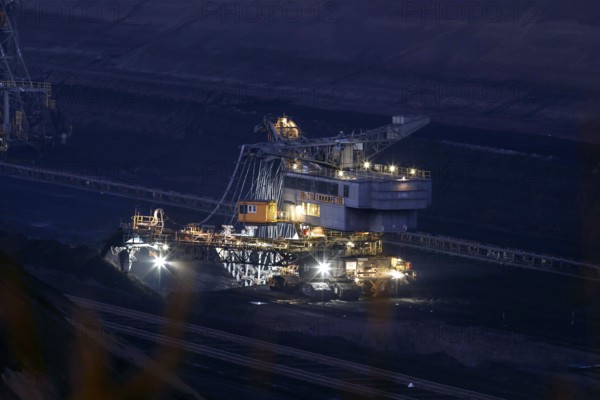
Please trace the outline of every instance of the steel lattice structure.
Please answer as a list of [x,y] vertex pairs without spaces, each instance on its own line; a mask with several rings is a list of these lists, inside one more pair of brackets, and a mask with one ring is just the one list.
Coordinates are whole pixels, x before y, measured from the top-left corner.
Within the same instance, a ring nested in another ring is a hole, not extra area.
[[[399,116],[394,118],[394,123],[355,134],[342,134],[333,137],[308,139],[295,124],[291,127],[281,127],[281,121],[275,123],[266,117],[261,124],[256,126],[255,131],[263,131],[268,133],[270,141],[246,146],[247,151],[267,159],[280,158],[290,160],[294,159],[316,163],[339,170],[351,169],[358,167],[395,143],[405,138],[430,123],[430,118],[421,116]],[[281,134],[290,131],[297,134]],[[349,152],[353,154],[343,154]]]
[[42,141],[53,135],[45,129],[48,118],[46,110],[55,110],[55,104],[52,95],[51,84],[43,82],[33,82],[21,51],[16,26],[16,15],[22,2],[11,0],[0,0],[0,91],[2,102],[0,110],[2,123],[0,130],[0,151],[6,151],[10,141],[27,141],[32,138]]

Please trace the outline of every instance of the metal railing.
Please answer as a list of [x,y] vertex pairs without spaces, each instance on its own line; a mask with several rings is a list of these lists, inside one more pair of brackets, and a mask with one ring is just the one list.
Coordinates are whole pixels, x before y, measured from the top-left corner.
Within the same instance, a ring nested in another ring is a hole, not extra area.
[[368,168],[364,168],[353,170],[336,170],[331,168],[289,169],[288,172],[294,173],[300,175],[307,175],[320,177],[333,178],[343,180],[358,180],[362,179],[381,180],[387,180],[391,178],[406,180],[431,180],[431,171],[408,167],[387,166],[377,164]]
[[154,203],[169,205],[206,212],[212,211],[216,205],[221,205],[215,214],[229,216],[234,214],[236,208],[234,204],[220,202],[210,198],[151,188],[138,185],[112,181],[104,178],[80,175],[59,171],[0,162],[0,176],[4,176],[65,186],[94,192],[147,201]]
[[566,275],[591,280],[600,280],[600,265],[577,261],[561,257],[535,253],[523,250],[502,247],[495,245],[485,244],[463,239],[429,234],[420,232],[407,232],[392,236],[395,240],[387,239],[383,243],[397,244],[429,251],[499,264]]

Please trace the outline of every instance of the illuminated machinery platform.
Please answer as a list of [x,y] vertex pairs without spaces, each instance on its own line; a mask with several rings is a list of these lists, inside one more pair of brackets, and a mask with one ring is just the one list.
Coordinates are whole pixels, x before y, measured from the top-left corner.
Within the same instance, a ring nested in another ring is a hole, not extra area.
[[256,238],[248,228],[240,233],[234,233],[232,226],[226,226],[219,232],[211,227],[202,227],[197,224],[188,224],[183,230],[171,230],[165,227],[163,210],[158,209],[150,216],[135,214],[132,219],[132,223],[124,226],[125,231],[123,244],[114,248],[112,253],[117,254],[125,251],[128,256],[129,265],[124,265],[125,260],[121,260],[122,269],[129,270],[132,262],[136,261],[135,256],[142,248],[154,253],[158,260],[179,259],[182,254],[192,255],[196,258],[221,262],[226,270],[236,279],[244,285],[266,284],[268,279],[283,268],[288,268],[304,261],[315,263],[333,255],[337,258],[378,256],[382,253],[382,244],[381,235],[361,232],[344,234],[327,230],[308,234],[297,239]]
[[[429,118],[421,116],[393,116],[390,124],[355,134],[308,139],[294,121],[284,116],[274,122],[266,117],[254,131],[267,131],[269,141],[242,146],[231,180],[218,204],[232,203],[237,206],[237,222],[246,228],[236,234],[233,226],[234,214],[220,233],[196,223],[178,231],[165,230],[161,212],[149,217],[135,215],[125,247],[130,256],[143,247],[161,251],[192,248],[196,257],[217,258],[235,278],[247,285],[265,283],[268,278],[284,269],[288,272],[301,264],[305,269],[312,258],[313,265],[350,257],[372,257],[382,254],[381,234],[385,232],[403,232],[417,225],[416,213],[431,203],[431,181],[429,172],[392,165],[383,166],[370,161],[379,153],[429,123]],[[219,209],[217,205],[203,222],[209,221]]]

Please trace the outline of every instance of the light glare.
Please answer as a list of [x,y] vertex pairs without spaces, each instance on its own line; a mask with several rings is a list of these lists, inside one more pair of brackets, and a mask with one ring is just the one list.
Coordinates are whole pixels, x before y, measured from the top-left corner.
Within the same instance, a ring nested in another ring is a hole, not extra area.
[[164,268],[166,264],[166,258],[163,256],[158,256],[154,261],[154,266],[158,268]]
[[318,271],[323,274],[329,271],[330,269],[330,267],[328,263],[318,263]]
[[405,277],[404,273],[401,272],[396,270],[394,270],[390,272],[390,275],[395,279],[401,279]]

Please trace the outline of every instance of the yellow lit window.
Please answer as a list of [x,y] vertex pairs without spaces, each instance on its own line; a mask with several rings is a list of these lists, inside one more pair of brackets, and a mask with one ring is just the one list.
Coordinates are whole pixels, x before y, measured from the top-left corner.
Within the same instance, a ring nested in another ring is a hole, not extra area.
[[310,216],[316,217],[320,217],[320,205],[312,203],[307,203],[303,202],[302,205],[303,211],[305,215]]

